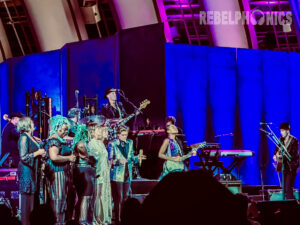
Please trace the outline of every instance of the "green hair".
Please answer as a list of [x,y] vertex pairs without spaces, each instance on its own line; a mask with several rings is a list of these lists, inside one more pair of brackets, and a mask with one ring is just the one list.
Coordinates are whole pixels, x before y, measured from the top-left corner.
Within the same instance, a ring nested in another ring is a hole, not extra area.
[[57,135],[57,130],[63,126],[65,123],[67,126],[69,130],[70,126],[70,123],[68,119],[69,118],[64,117],[60,115],[56,115],[56,116],[50,118],[48,122],[49,122],[50,128],[49,137],[53,135],[54,134],[56,134],[57,137],[60,141],[65,142],[65,140],[64,140]]
[[85,124],[79,125],[81,124],[78,124],[76,129],[75,136],[73,140],[73,146],[74,148],[76,144],[81,141],[85,143],[87,143],[90,139],[90,138],[87,128]]

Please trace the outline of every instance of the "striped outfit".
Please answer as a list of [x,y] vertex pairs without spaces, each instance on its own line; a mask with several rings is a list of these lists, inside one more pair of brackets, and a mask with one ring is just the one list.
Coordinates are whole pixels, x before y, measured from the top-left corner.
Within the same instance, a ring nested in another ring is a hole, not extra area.
[[[68,184],[70,182],[69,178],[71,177],[70,172],[70,163],[68,162],[58,163],[54,162],[49,158],[46,163],[47,177],[49,188],[50,193],[49,194],[51,201],[51,205],[56,215],[57,219],[56,225],[65,224],[65,214],[67,206],[67,202]],[[59,155],[71,154],[71,150],[66,146],[59,139],[53,138],[48,140],[45,146],[45,149],[49,155],[49,150],[52,146],[56,146],[59,150]]]

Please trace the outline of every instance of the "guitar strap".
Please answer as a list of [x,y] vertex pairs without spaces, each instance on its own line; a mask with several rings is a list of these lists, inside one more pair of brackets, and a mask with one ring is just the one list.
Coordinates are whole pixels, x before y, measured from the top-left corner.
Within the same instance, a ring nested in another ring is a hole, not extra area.
[[289,139],[286,145],[285,146],[287,150],[291,142],[292,138],[293,137],[289,136]]
[[119,113],[119,119],[122,119],[123,117],[123,113],[122,113],[120,108],[117,102],[116,103],[116,107]]

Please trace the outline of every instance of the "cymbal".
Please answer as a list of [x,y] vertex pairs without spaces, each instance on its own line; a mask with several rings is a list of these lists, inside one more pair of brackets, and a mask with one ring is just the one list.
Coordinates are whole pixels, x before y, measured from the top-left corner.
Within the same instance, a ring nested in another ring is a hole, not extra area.
[[105,123],[106,119],[104,116],[100,115],[92,115],[87,117],[86,117],[80,120],[79,123],[80,124],[85,124],[94,123],[101,124],[101,125]]

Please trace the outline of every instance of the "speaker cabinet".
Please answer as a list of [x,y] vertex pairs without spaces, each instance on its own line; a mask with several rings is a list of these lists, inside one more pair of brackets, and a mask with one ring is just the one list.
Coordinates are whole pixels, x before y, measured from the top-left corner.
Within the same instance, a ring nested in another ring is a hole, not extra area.
[[83,7],[80,7],[81,12],[84,20],[85,24],[94,24],[98,23],[101,19],[99,9],[98,11],[98,6],[96,3],[95,5]]
[[232,181],[228,181],[220,180],[220,184],[221,183],[230,190],[233,194],[240,193],[241,193],[242,189],[242,184],[240,180]]

